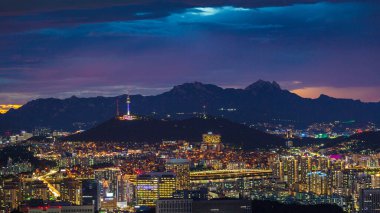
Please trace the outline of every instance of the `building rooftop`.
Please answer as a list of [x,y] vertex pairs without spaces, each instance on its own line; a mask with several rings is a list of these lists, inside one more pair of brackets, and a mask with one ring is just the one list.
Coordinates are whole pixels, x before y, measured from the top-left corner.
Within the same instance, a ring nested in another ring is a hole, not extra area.
[[186,159],[170,159],[166,162],[169,164],[176,164],[189,163],[190,161]]

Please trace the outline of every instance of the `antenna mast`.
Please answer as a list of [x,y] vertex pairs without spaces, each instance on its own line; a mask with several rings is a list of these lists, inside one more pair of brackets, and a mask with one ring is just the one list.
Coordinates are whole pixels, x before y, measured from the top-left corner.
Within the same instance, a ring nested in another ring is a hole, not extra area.
[[116,102],[116,116],[119,116],[119,102],[117,97]]

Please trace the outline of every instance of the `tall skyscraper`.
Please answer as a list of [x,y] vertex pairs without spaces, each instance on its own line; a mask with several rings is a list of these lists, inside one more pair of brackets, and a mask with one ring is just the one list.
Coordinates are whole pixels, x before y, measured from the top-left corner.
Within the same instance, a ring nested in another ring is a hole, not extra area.
[[330,195],[331,193],[331,187],[328,175],[325,173],[318,171],[316,172],[311,172],[307,174],[308,190],[310,192],[312,192],[318,195]]
[[307,182],[307,174],[311,172],[312,170],[311,158],[309,157],[301,157],[300,162],[300,182],[304,184],[308,183]]
[[144,206],[155,206],[157,200],[159,199],[172,198],[174,193],[176,189],[176,178],[174,173],[166,172],[161,173],[159,172],[146,173],[148,174],[139,175],[137,178],[137,205]]
[[166,167],[166,171],[171,172],[173,172],[176,176],[176,189],[178,190],[182,190],[189,189],[190,187],[190,163],[188,160],[184,159],[171,159],[167,161],[165,167]]

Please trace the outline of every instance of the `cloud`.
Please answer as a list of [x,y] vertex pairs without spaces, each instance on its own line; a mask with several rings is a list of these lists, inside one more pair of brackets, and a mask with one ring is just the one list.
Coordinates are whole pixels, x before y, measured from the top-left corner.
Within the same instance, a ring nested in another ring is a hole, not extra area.
[[125,94],[135,94],[154,95],[162,93],[167,91],[171,89],[170,87],[144,87],[137,85],[112,85],[112,86],[90,87],[84,89],[58,93],[57,92],[56,97],[61,98],[66,98],[74,95],[80,97],[86,97],[103,96],[105,97],[118,95]]
[[4,114],[5,113],[11,109],[17,109],[21,107],[23,105],[11,104],[4,104],[0,105],[0,114]]
[[[285,1],[281,0],[261,1],[228,0],[184,0],[172,1],[170,0],[165,2],[154,0],[109,0],[105,1],[101,0],[67,0],[63,1],[59,0],[21,0],[17,1],[9,0],[2,0],[0,3],[0,15],[6,15],[10,16],[15,15],[21,15],[35,13],[68,10],[92,9],[126,6],[143,6],[147,8],[146,14],[148,10],[155,11],[159,8],[165,8],[170,11],[170,9],[175,8],[205,7],[210,7],[231,6],[243,8],[251,8],[275,6],[283,6],[295,4],[322,2],[324,0],[290,0]],[[333,2],[343,2],[348,0],[330,0]],[[160,7],[156,6],[159,4],[163,5]]]
[[0,92],[0,96],[1,104],[6,105],[14,104],[17,105],[21,105],[25,103],[27,99],[28,100],[31,100],[39,98],[39,97],[40,96],[35,93],[28,93],[24,92],[20,93],[16,92]]
[[14,100],[29,100],[36,97],[65,97],[71,94],[88,96],[92,94],[117,95],[130,85],[134,88],[149,88],[136,90],[144,94],[160,93],[155,88],[167,88],[180,83],[191,81],[199,81],[221,85],[234,85],[243,87],[259,79],[277,80],[286,88],[295,89],[302,87],[373,87],[380,84],[379,68],[380,64],[379,52],[380,20],[377,16],[380,6],[364,2],[332,3],[310,1],[169,1],[164,4],[155,2],[114,1],[97,1],[89,7],[87,1],[79,0],[72,5],[60,2],[56,4],[50,3],[39,8],[27,3],[24,8],[10,7],[6,15],[0,15],[0,90],[2,94],[27,94],[27,96],[15,96]]
[[[291,0],[285,1],[281,0],[263,1],[253,1],[211,0],[207,1],[195,0],[166,1],[165,3],[155,0],[109,0],[105,1],[101,0],[67,0],[63,1],[57,0],[24,0],[18,1],[8,0],[4,0],[0,2],[0,33],[12,33],[54,27],[66,27],[75,26],[80,24],[119,21],[131,21],[161,18],[167,17],[174,13],[181,13],[188,9],[192,9],[194,14],[206,16],[218,14],[219,8],[228,6],[236,11],[244,11],[250,8],[277,7],[308,3],[327,2],[326,0]],[[332,2],[344,2],[344,0],[329,0]]]

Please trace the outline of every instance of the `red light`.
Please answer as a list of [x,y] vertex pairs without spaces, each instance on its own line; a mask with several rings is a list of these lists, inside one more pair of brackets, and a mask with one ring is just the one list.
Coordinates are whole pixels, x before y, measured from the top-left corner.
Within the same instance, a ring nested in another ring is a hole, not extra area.
[[144,171],[140,169],[136,169],[135,171],[137,175],[140,175],[144,173]]

